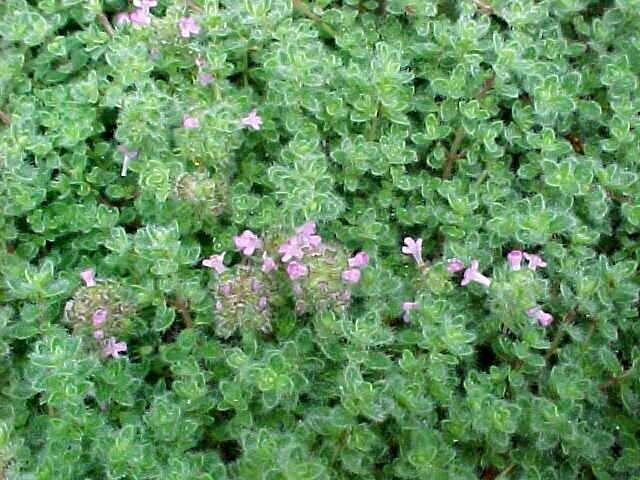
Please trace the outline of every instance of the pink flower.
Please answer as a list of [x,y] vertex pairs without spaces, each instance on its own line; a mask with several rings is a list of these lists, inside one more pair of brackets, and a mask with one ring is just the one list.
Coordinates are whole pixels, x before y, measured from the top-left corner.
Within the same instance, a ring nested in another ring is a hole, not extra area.
[[119,358],[119,353],[127,351],[127,344],[124,342],[117,342],[114,337],[110,337],[104,344],[103,351],[104,355],[108,357],[111,356],[114,358]]
[[263,262],[261,269],[263,273],[269,273],[277,269],[277,266],[273,258],[269,256],[266,252],[263,252],[262,258]]
[[183,123],[182,121],[183,128],[188,129],[194,129],[199,127],[200,126],[200,122],[198,118],[190,116],[186,114],[184,115],[183,116]]
[[302,277],[306,276],[308,273],[308,269],[305,265],[295,261],[291,261],[287,266],[287,274],[289,275],[290,279],[295,280]]
[[299,240],[303,248],[314,249],[318,248],[322,242],[322,238],[318,235],[307,235],[309,236],[302,235],[298,235]]
[[93,313],[92,318],[92,323],[94,327],[98,327],[103,323],[106,321],[108,312],[104,309],[100,308]]
[[198,75],[198,79],[199,83],[203,86],[206,86],[213,82],[214,78],[210,73],[203,72]]
[[153,7],[157,6],[157,0],[133,0],[133,5],[141,9],[145,9],[148,10]]
[[301,226],[296,228],[296,233],[302,236],[310,236],[315,234],[316,232],[316,223],[312,221],[306,223]]
[[250,284],[252,292],[255,293],[259,292],[262,289],[263,285],[264,284],[255,278],[252,278],[251,280],[251,284]]
[[361,272],[357,268],[353,268],[342,272],[341,277],[345,282],[349,283],[354,284],[358,283],[361,277]]
[[259,130],[262,123],[262,119],[257,113],[256,109],[253,109],[248,115],[241,120],[241,123],[246,126],[253,128],[255,130]]
[[404,245],[402,248],[402,253],[412,256],[418,265],[423,265],[422,254],[422,246],[423,240],[421,239],[415,240],[407,236],[404,240]]
[[465,286],[472,282],[475,282],[483,285],[489,287],[491,283],[490,279],[483,275],[478,271],[479,266],[479,262],[476,260],[472,260],[470,267],[465,270],[463,278],[461,282],[461,286]]
[[206,61],[200,56],[196,56],[195,60],[195,64],[200,68],[206,66]]
[[129,13],[127,12],[118,12],[114,17],[114,22],[116,26],[121,26],[130,23],[131,21],[129,17]]
[[183,17],[179,20],[178,25],[179,23],[180,33],[181,37],[185,38],[189,38],[192,34],[194,35],[200,33],[201,29],[193,17],[187,16],[188,17]]
[[100,330],[97,330],[93,332],[93,337],[98,340],[102,339],[104,336],[104,331]]
[[541,326],[546,327],[550,325],[553,321],[553,317],[550,313],[544,312],[539,306],[535,306],[528,309],[527,314],[529,317],[534,318],[538,321]]
[[139,8],[129,13],[129,18],[132,23],[139,26],[145,26],[151,24],[151,18],[148,9]]
[[464,269],[464,267],[465,267],[463,262],[457,258],[452,258],[447,261],[447,271],[451,273],[456,273]]
[[404,302],[402,305],[403,314],[402,318],[405,323],[409,323],[410,322],[409,315],[409,311],[413,309],[417,308],[418,304],[415,302]]
[[241,251],[244,255],[249,256],[253,254],[256,249],[262,248],[262,242],[259,237],[249,230],[245,230],[240,236],[235,236],[234,241],[236,248]]
[[282,260],[283,262],[287,262],[293,258],[302,259],[304,255],[304,253],[298,241],[297,237],[291,237],[287,242],[283,244],[278,248],[278,252],[283,255]]
[[268,301],[267,297],[263,296],[259,298],[258,305],[258,309],[260,310],[264,310],[266,309],[268,305]]
[[124,145],[118,145],[117,150],[123,154],[123,162],[121,172],[121,176],[126,176],[128,168],[130,161],[136,159],[138,155],[138,150],[130,150]]
[[92,287],[96,286],[96,284],[94,274],[94,270],[92,269],[88,269],[81,272],[80,275],[82,279],[87,287]]
[[535,254],[531,254],[526,252],[523,253],[524,258],[528,261],[528,268],[534,271],[539,267],[543,268],[547,266],[547,263],[539,256]]
[[203,266],[214,269],[216,273],[220,274],[227,270],[223,262],[226,252],[222,253],[217,255],[212,255],[208,258],[203,260],[202,263]]
[[221,293],[226,297],[230,296],[232,292],[232,284],[231,282],[227,282],[222,284],[218,287],[218,288]]
[[519,250],[514,250],[509,252],[507,256],[507,260],[512,270],[516,271],[521,269],[521,264],[523,257],[523,252]]
[[365,252],[361,251],[348,260],[348,266],[351,268],[361,268],[366,266],[369,262],[369,255]]

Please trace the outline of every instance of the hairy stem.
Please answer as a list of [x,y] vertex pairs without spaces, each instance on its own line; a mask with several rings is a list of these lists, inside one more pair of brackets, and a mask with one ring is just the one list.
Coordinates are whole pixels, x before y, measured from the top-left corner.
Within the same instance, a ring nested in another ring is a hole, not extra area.
[[3,111],[0,111],[0,119],[4,124],[9,125],[11,122],[11,116]]
[[332,37],[335,37],[337,34],[327,23],[322,20],[322,18],[311,11],[308,5],[301,0],[292,0],[293,7],[296,11],[317,23],[318,23],[321,28]]
[[182,318],[184,323],[187,328],[193,328],[193,323],[192,318],[188,308],[188,303],[184,298],[180,297],[176,297],[176,299],[170,302],[173,307],[178,311]]
[[186,3],[187,7],[195,11],[196,12],[200,13],[204,10],[192,0],[186,0]]
[[[455,161],[461,157],[459,150],[465,134],[464,129],[461,125],[455,132],[454,139],[447,155],[443,169],[442,177],[446,179],[450,178],[452,174]],[[493,86],[495,82],[495,74],[483,82],[483,86],[475,98],[479,101],[486,96],[489,91]]]
[[515,464],[511,464],[496,477],[496,480],[506,480],[507,476],[516,466]]
[[380,106],[379,104],[375,115],[372,119],[371,122],[367,131],[367,140],[372,141],[376,138],[376,136],[378,128],[378,121]]
[[247,47],[244,53],[243,64],[243,72],[242,70],[243,83],[244,87],[248,87],[249,83],[248,76],[249,54],[249,51]]
[[105,14],[101,12],[97,13],[97,18],[100,23],[109,36],[113,36],[114,32],[113,28]]
[[607,381],[599,385],[600,390],[605,390],[611,386],[618,384],[626,378],[630,376],[633,371],[633,368],[629,368],[628,370],[624,371],[619,375],[610,379]]
[[[557,350],[564,337],[566,332],[563,328],[558,328],[549,350],[545,356],[545,360],[547,360],[553,356]],[[565,314],[562,319],[562,323],[572,322],[577,314],[574,309]]]

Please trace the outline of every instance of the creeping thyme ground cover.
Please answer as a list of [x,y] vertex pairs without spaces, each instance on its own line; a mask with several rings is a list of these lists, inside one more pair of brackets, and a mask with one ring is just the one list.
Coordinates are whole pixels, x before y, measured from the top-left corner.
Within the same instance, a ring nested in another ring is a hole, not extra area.
[[640,205],[640,0],[50,0],[2,0],[0,18],[0,478],[25,480],[140,479],[248,480],[393,479],[640,479],[640,321],[639,317]]

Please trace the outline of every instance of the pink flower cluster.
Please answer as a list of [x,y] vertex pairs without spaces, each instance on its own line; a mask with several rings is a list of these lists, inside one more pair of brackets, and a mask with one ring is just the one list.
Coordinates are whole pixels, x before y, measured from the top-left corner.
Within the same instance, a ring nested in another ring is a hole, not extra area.
[[[93,313],[91,319],[91,323],[93,330],[93,337],[101,344],[103,353],[107,357],[119,358],[119,353],[128,351],[126,342],[117,342],[115,338],[111,337],[105,341],[104,324],[108,320],[109,312],[104,308],[98,308]],[[86,269],[79,274],[88,289],[96,286],[95,273],[93,269]]]
[[206,86],[213,82],[214,78],[212,74],[205,70],[205,67],[207,67],[205,60],[200,57],[196,57],[195,62],[198,68],[199,73],[198,74],[198,80],[202,86]]
[[130,12],[121,12],[116,14],[114,18],[116,26],[121,26],[130,23],[139,26],[145,26],[151,24],[150,8],[157,6],[157,0],[133,0],[133,3],[136,9]]
[[537,268],[542,268],[547,266],[547,263],[538,255],[518,250],[513,250],[507,254],[507,260],[510,266],[513,271],[517,271],[521,269],[521,264],[523,259],[527,260],[528,264],[528,268],[533,271],[537,271]]
[[[260,130],[262,123],[261,117],[257,114],[255,109],[250,112],[248,116],[240,120],[241,124],[255,130]],[[195,129],[200,127],[200,120],[196,117],[188,114],[184,114],[182,120],[182,126],[186,129]],[[206,85],[212,81],[213,77],[208,74],[200,74],[199,77],[201,84]]]
[[[466,267],[463,261],[455,257],[447,260],[447,264],[446,268],[449,273],[457,273],[464,270],[460,286],[466,286],[473,282],[480,284],[488,288],[491,284],[491,279],[481,273],[479,269],[479,261],[475,259],[471,260],[470,266]],[[528,268],[533,271],[547,266],[547,264],[539,255],[518,250],[513,250],[507,254],[507,261],[512,271],[516,271],[520,270],[523,259],[527,261]],[[412,256],[418,266],[423,266],[422,251],[423,240],[420,238],[416,240],[410,237],[406,237],[402,249],[403,254]],[[537,320],[544,328],[553,322],[553,316],[545,312],[538,306],[534,306],[527,311],[528,316]],[[404,302],[402,305],[403,315],[403,321],[409,322],[408,312],[417,307],[417,303],[413,302]]]
[[[539,268],[543,268],[547,266],[547,264],[539,255],[526,252],[519,250],[513,250],[507,254],[507,261],[512,271],[518,271],[522,268],[521,264],[523,259],[527,261],[529,270],[535,271]],[[546,327],[552,323],[554,319],[552,315],[544,311],[537,305],[527,309],[527,315],[531,318],[536,319],[541,326]]]
[[183,38],[188,38],[192,35],[196,35],[200,33],[201,29],[200,27],[194,18],[190,16],[186,16],[181,18],[178,23],[180,31],[180,36]]
[[[280,261],[289,279],[293,281],[293,290],[296,295],[301,295],[303,290],[298,282],[310,276],[314,267],[324,270],[320,275],[326,275],[326,267],[324,255],[330,252],[337,252],[333,248],[324,244],[321,236],[316,233],[316,222],[308,222],[295,229],[295,234],[277,247],[277,252],[280,257]],[[336,280],[339,285],[341,281],[349,285],[358,284],[361,278],[361,269],[369,264],[369,255],[361,250],[350,258],[339,260],[346,263],[342,269],[336,261],[331,261],[331,269],[338,269],[333,277],[333,273],[319,282],[324,290]],[[279,269],[279,262],[264,249],[264,244],[261,238],[250,230],[245,230],[240,235],[233,237],[235,248],[245,257],[252,257],[257,251],[262,250],[260,270],[267,275]],[[212,269],[218,274],[222,274],[228,270],[224,263],[225,252],[218,254],[214,254],[202,261],[202,265]],[[220,291],[223,295],[231,289],[231,285],[223,284]],[[346,296],[350,297],[350,292],[343,291],[340,298],[346,301]]]
[[[129,12],[120,12],[115,15],[114,20],[116,26],[122,26],[131,23],[138,26],[145,26],[150,25],[151,21],[150,8],[157,6],[157,0],[133,0],[133,5],[137,8]],[[195,18],[189,16],[180,18],[178,22],[179,34],[182,38],[187,38],[200,33],[201,29]]]
[[[246,257],[252,257],[257,250],[263,249],[263,242],[255,233],[249,230],[245,230],[239,235],[232,238],[236,249]],[[222,274],[228,270],[224,263],[224,259],[226,252],[212,255],[202,261],[202,265],[212,269],[218,274]],[[261,271],[267,274],[277,269],[276,262],[263,251]],[[233,286],[232,282],[226,282],[218,286],[218,291],[227,298],[232,296]],[[254,277],[251,281],[251,292],[256,293],[262,289],[262,283]],[[258,307],[261,310],[266,310],[268,303],[268,299],[265,295],[259,298]],[[223,308],[223,304],[219,299],[216,304],[216,309],[220,312]]]
[[[296,234],[290,238],[278,248],[278,253],[282,254],[281,261],[288,264],[286,269],[287,273],[293,281],[308,275],[309,271],[308,267],[301,261],[305,255],[317,256],[320,252],[322,245],[322,238],[316,234],[316,226],[315,222],[308,222],[296,229]],[[349,284],[355,284],[359,282],[361,277],[360,269],[369,264],[369,255],[365,252],[358,252],[352,258],[348,259],[347,268],[340,274],[343,281]]]

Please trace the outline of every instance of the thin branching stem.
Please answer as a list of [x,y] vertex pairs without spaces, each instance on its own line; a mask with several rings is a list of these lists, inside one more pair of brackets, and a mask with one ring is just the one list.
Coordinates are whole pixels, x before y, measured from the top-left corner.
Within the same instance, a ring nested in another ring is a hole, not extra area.
[[11,121],[11,116],[3,111],[0,111],[0,121],[1,121],[6,125],[10,125]]
[[317,23],[323,30],[334,38],[337,34],[321,17],[316,14],[310,9],[308,5],[301,0],[292,0],[293,7],[296,11]]
[[97,15],[97,19],[109,36],[113,36],[114,32],[113,28],[109,21],[107,17],[103,12],[99,12]]
[[187,328],[193,328],[193,323],[192,318],[188,307],[188,303],[185,299],[181,297],[177,297],[176,299],[170,302],[170,303],[178,312],[181,316],[184,323]]
[[[442,176],[445,179],[450,178],[453,172],[453,168],[456,160],[461,158],[462,154],[459,152],[465,133],[463,126],[459,126],[455,133],[454,139],[445,160]],[[479,101],[486,96],[493,86],[495,82],[495,74],[485,81],[482,88],[475,98]]]

